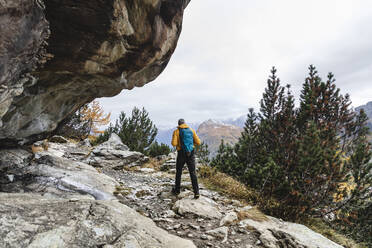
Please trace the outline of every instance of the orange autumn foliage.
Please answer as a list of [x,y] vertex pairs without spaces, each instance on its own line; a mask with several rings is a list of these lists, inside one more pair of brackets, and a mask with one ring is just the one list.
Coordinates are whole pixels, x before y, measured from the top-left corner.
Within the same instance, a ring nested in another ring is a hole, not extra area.
[[98,129],[99,126],[103,126],[108,124],[110,121],[111,113],[105,114],[101,106],[100,106],[98,101],[94,100],[94,101],[84,107],[80,110],[81,118],[82,121],[90,121],[91,123],[91,131],[95,134],[99,134],[104,132]]

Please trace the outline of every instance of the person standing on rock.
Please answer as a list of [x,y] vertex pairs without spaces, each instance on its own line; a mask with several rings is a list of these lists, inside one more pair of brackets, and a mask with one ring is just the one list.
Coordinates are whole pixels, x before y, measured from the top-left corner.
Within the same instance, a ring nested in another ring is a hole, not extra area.
[[197,199],[199,198],[199,188],[197,180],[196,172],[195,153],[195,145],[200,145],[201,142],[195,131],[186,124],[184,119],[178,119],[178,128],[173,132],[172,141],[172,146],[176,147],[177,151],[176,170],[175,186],[172,190],[173,194],[177,195],[180,193],[180,189],[182,170],[185,163],[187,164],[190,175],[191,180],[194,193],[194,198]]

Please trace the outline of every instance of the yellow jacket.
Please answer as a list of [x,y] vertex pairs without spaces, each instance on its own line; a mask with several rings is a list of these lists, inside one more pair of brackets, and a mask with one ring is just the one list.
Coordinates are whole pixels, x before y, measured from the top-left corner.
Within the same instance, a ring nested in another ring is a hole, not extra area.
[[[179,130],[178,128],[189,128],[187,124],[183,124],[179,125],[177,129],[173,132],[172,140],[171,145],[172,143],[172,146],[176,147],[177,151],[179,151],[181,150],[181,146],[179,134]],[[199,138],[194,130],[190,128],[190,129],[193,133],[194,148],[195,146],[196,145],[200,145],[201,143],[200,139]]]

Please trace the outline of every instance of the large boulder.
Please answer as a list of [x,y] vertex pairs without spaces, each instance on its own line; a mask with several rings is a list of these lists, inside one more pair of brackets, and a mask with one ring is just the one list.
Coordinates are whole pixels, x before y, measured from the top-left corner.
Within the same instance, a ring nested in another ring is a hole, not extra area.
[[64,119],[84,104],[98,97],[113,96],[123,90],[141,86],[153,80],[163,71],[175,49],[181,31],[183,12],[190,0],[151,0],[147,1],[117,0],[102,1],[98,0],[83,1],[61,0],[7,0],[0,3],[0,146],[6,146],[29,143],[39,140],[53,132]]
[[238,224],[242,227],[247,227],[256,230],[259,234],[259,238],[262,243],[264,247],[271,248],[291,247],[308,248],[342,248],[342,246],[337,244],[318,233],[315,232],[303,225],[289,222],[285,222],[271,216],[267,216],[267,220],[263,221],[256,220],[252,219],[244,219]]
[[198,200],[194,199],[190,197],[184,198],[179,200],[174,203],[173,210],[176,212],[181,215],[188,215],[211,219],[218,219],[222,217],[222,215],[219,211],[216,203],[212,200],[208,198],[201,196]]
[[122,143],[121,139],[114,133],[110,136],[109,140],[99,145],[95,148],[93,150],[87,159],[87,163],[96,167],[102,167],[114,169],[123,169],[124,166],[130,167],[138,165],[141,165],[150,159],[140,152],[130,151],[128,147]]
[[167,248],[194,248],[196,247],[192,242],[170,234],[155,225],[153,221],[145,217],[128,207],[115,201],[74,200],[54,199],[48,199],[35,194],[12,194],[0,193],[0,238],[2,247],[18,247],[41,248],[52,247],[56,248],[73,247],[118,247],[148,248],[152,247]]

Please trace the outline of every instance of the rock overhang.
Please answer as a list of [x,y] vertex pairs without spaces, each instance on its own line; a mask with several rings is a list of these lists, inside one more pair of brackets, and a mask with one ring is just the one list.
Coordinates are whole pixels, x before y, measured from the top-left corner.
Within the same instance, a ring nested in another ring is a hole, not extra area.
[[183,11],[190,0],[149,0],[143,1],[127,0],[93,1],[53,0],[44,1],[22,0],[12,0],[0,4],[0,23],[2,30],[6,30],[0,39],[0,146],[27,144],[45,137],[52,133],[65,118],[84,104],[98,97],[114,96],[123,90],[142,86],[153,80],[163,71],[175,49],[182,26]]

